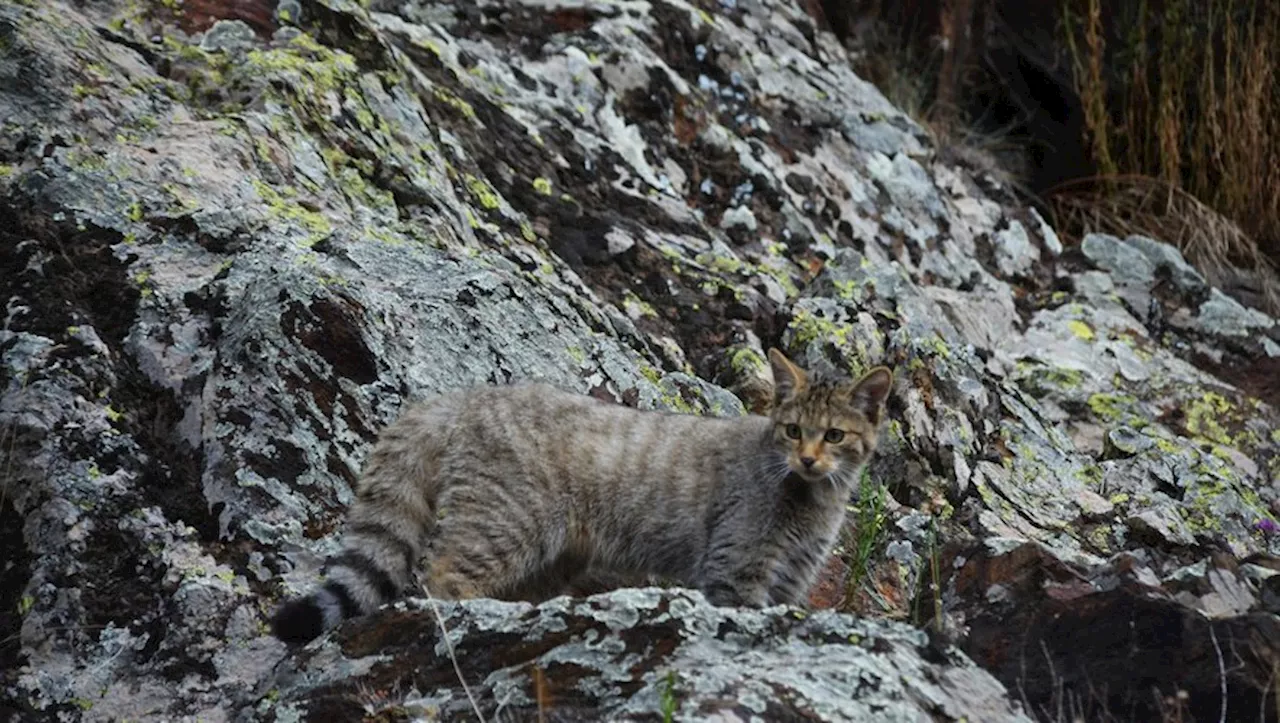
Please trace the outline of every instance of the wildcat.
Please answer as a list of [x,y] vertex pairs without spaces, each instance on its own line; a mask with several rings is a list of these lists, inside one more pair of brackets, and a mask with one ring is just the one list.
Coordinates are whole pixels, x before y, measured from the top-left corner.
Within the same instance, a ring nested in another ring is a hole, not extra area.
[[448,599],[487,597],[537,600],[576,585],[654,575],[702,590],[713,604],[761,606],[802,601],[836,539],[858,471],[873,452],[892,376],[888,368],[876,367],[858,381],[811,376],[773,348],[768,355],[776,383],[772,415],[719,418],[637,410],[539,384],[479,387],[438,397],[410,410],[383,432],[365,467],[344,529],[344,550],[326,563],[326,582],[309,594],[282,604],[272,621],[276,636],[288,642],[303,642],[408,592],[425,555],[424,583],[430,595]]

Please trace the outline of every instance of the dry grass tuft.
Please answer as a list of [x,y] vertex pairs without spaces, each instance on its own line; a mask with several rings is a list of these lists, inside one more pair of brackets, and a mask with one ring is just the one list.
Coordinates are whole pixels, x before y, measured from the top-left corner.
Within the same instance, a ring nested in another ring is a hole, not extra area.
[[[1212,285],[1221,286],[1232,280],[1231,267],[1238,266],[1254,269],[1276,278],[1276,267],[1254,240],[1234,222],[1179,186],[1148,176],[1113,176],[1084,179],[1064,184],[1046,194],[1057,227],[1085,229],[1107,233],[1121,237],[1137,234],[1164,241],[1178,247],[1192,264],[1200,270]],[[1266,306],[1273,311],[1280,309],[1280,290],[1274,282],[1262,288]]]

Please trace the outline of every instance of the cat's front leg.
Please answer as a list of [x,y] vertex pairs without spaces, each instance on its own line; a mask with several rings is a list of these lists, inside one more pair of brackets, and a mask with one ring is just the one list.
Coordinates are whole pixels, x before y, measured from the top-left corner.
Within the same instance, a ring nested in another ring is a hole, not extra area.
[[721,607],[765,607],[767,603],[767,590],[763,584],[753,585],[723,581],[703,585],[702,590],[707,599],[714,605]]
[[769,604],[769,566],[766,561],[757,559],[735,560],[731,556],[723,562],[737,562],[732,565],[709,564],[704,567],[699,586],[709,601],[718,606],[751,607],[764,607]]
[[818,577],[825,559],[821,553],[825,548],[823,542],[811,545],[798,547],[783,559],[773,572],[772,579],[768,592],[768,597],[772,604],[782,604],[802,606],[808,600],[808,592]]
[[767,596],[769,605],[787,605],[799,607],[807,607],[808,597],[800,588],[793,586],[786,587],[776,585],[769,589]]

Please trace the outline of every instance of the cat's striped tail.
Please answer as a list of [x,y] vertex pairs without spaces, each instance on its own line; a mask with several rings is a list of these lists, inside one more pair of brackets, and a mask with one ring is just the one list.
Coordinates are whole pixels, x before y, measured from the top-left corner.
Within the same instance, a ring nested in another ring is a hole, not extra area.
[[417,533],[411,520],[402,518],[397,525],[367,521],[350,521],[345,531],[342,552],[325,563],[325,581],[310,594],[283,603],[271,619],[274,636],[288,643],[305,643],[336,627],[346,619],[369,613],[401,596],[413,578],[420,550]]

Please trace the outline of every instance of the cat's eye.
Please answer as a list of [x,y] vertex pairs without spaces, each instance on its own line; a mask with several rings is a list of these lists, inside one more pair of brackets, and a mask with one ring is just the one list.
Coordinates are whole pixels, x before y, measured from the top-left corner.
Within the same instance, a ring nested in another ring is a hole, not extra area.
[[824,439],[827,443],[836,444],[842,441],[845,436],[845,432],[842,430],[834,428],[829,428],[824,435]]
[[795,440],[801,438],[801,429],[799,425],[794,423],[786,425],[785,432],[788,438]]

